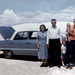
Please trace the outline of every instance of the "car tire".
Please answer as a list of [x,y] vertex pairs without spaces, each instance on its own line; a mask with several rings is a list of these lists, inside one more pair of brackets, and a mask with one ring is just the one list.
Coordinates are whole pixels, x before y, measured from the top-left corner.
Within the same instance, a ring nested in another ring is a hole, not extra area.
[[12,51],[8,50],[4,51],[3,51],[5,58],[10,59],[12,57],[13,53]]

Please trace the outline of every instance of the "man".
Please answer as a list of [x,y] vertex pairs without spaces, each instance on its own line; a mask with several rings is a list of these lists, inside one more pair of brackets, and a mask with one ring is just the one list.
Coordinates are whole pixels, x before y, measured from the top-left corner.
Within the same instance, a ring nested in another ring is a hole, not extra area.
[[72,69],[74,62],[75,64],[75,19],[73,20],[74,24],[74,25],[71,25],[71,29],[68,33],[70,34],[70,41],[67,41],[66,50],[66,66],[67,70],[68,68]]
[[61,63],[61,58],[60,60],[61,53],[60,46],[61,46],[60,42],[61,38],[60,27],[59,29],[56,25],[56,19],[52,19],[51,21],[52,27],[49,28],[47,34],[47,46],[49,50],[49,67],[58,66],[60,69],[61,65],[60,67]]

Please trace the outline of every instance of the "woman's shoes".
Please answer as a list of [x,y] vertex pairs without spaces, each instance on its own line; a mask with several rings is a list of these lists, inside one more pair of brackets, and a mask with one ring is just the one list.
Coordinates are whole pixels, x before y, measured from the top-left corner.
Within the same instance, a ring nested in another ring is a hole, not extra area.
[[48,67],[48,64],[45,64],[45,67]]
[[40,67],[44,67],[44,64],[41,64]]
[[48,64],[41,64],[40,67],[48,67]]
[[61,68],[61,65],[57,65],[58,68]]

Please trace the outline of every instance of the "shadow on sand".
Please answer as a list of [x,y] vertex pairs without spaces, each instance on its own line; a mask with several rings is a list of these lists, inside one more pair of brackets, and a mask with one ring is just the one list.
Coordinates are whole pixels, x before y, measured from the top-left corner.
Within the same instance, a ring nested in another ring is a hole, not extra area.
[[[35,62],[33,61],[37,62],[39,61],[39,62],[41,61],[37,59],[39,58],[36,56],[32,56],[20,55],[13,55],[12,58],[8,59],[11,60],[9,59],[13,60],[17,60],[28,61],[32,61]],[[0,54],[0,58],[6,59],[3,54],[4,53]]]

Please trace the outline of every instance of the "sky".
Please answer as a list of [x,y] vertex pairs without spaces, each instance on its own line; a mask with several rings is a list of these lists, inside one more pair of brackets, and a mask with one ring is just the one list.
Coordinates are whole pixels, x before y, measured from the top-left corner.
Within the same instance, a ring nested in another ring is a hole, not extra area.
[[1,26],[5,25],[6,26],[10,26],[18,24],[27,23],[41,23],[48,22],[53,18],[57,19],[57,21],[68,22],[72,22],[75,17],[75,0],[0,0],[0,24]]

